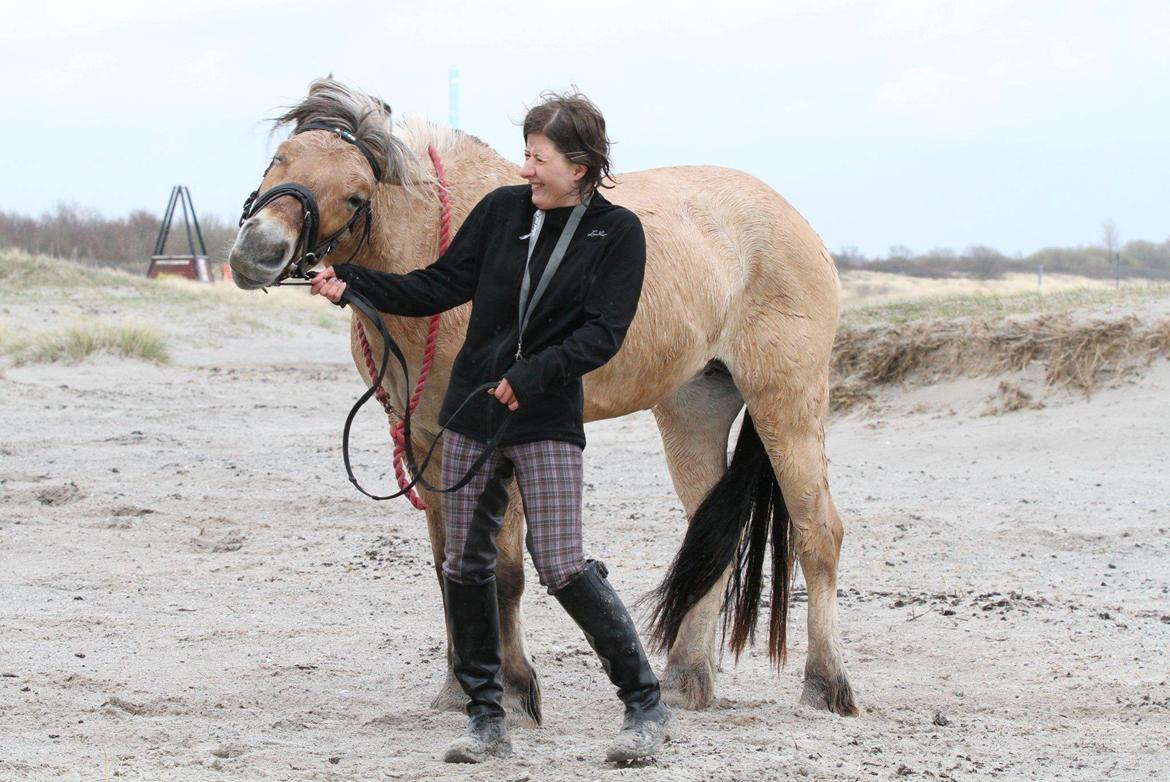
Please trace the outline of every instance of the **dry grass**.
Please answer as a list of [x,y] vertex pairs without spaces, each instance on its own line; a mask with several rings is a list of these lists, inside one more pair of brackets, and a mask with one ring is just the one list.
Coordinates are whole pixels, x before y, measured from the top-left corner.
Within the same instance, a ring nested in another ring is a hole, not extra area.
[[219,282],[210,285],[172,276],[152,279],[118,270],[85,266],[64,260],[32,255],[16,250],[2,250],[0,254],[0,302],[17,297],[37,304],[92,306],[98,305],[116,309],[119,314],[152,318],[196,314],[206,322],[207,328],[230,334],[236,326],[243,325],[251,331],[265,330],[264,321],[270,320],[289,325],[311,325],[341,332],[349,329],[349,313],[309,295],[306,289],[297,287],[275,288],[266,292],[240,290],[230,283]]
[[17,338],[4,341],[4,350],[11,355],[17,365],[32,363],[78,363],[96,354],[106,354],[161,364],[169,362],[170,358],[164,337],[156,328],[147,324],[129,323],[114,325],[98,321],[76,323],[61,329],[37,333],[23,339]]
[[[885,274],[887,289],[914,287],[910,299],[846,305],[834,351],[832,409],[839,412],[874,400],[878,387],[909,380],[1018,371],[1037,361],[1044,364],[1047,384],[1089,393],[1103,382],[1149,363],[1155,356],[1170,355],[1170,319],[1150,326],[1131,316],[1114,315],[1087,320],[1085,312],[1124,308],[1170,298],[1170,285],[1129,283],[1118,291],[1100,284],[1051,292],[1065,282],[1046,278],[1046,294],[1018,290],[1023,281],[1008,279],[1001,284],[948,280],[929,282]],[[173,315],[199,314],[208,330],[234,334],[300,324],[348,331],[348,314],[295,288],[274,290],[269,294],[241,291],[229,284],[206,285],[179,279],[152,280],[115,270],[97,269],[16,251],[0,251],[0,300],[16,297],[68,311],[72,306],[98,303],[120,315],[143,315],[169,322]],[[23,339],[6,326],[0,328],[0,349],[20,361],[79,361],[98,351],[162,362],[167,360],[165,344],[155,328],[97,323],[67,327]],[[843,276],[846,292],[859,273],[852,272]]]
[[871,384],[855,379],[846,379],[839,382],[834,382],[830,390],[830,410],[835,413],[847,411],[859,405],[874,402],[875,396]]
[[928,320],[903,324],[841,329],[837,337],[832,365],[837,387],[853,389],[842,395],[838,411],[852,406],[846,400],[863,396],[861,391],[920,377],[934,379],[964,375],[988,375],[1020,371],[1037,361],[1045,365],[1045,386],[1070,388],[1088,394],[1106,382],[1151,363],[1157,356],[1170,356],[1170,320],[1148,325],[1134,316],[1085,319],[1066,314],[1004,320]]
[[[1035,274],[1011,273],[997,279],[945,278],[922,278],[893,273],[867,270],[845,270],[840,273],[842,299],[846,306],[879,304],[925,297],[998,296],[1025,294],[1049,295],[1075,289],[1104,289],[1113,287],[1113,282],[1074,275],[1054,274],[1045,276],[1041,287]],[[1127,281],[1127,287],[1135,283]]]
[[892,301],[846,304],[841,321],[843,327],[909,323],[922,320],[935,319],[1007,317],[1030,314],[1057,314],[1075,311],[1130,307],[1170,297],[1170,285],[1163,283],[1131,283],[1119,289],[1108,287],[1093,287],[1071,288],[1057,292],[1041,294],[1031,291],[1004,293],[975,292],[950,295],[925,295]]
[[1043,403],[1034,401],[1033,396],[1018,385],[1008,381],[1001,381],[996,391],[988,397],[987,402],[982,414],[986,416],[1000,415],[1024,409],[1044,407]]
[[[1062,387],[1089,394],[1101,385],[1149,364],[1157,356],[1170,356],[1170,320],[1146,322],[1132,315],[1133,309],[1146,307],[1156,318],[1170,298],[1170,284],[1129,283],[1118,290],[1108,286],[1074,287],[1042,295],[1031,290],[998,294],[968,291],[957,295],[924,295],[893,301],[846,305],[834,349],[832,409],[839,412],[873,400],[877,387],[914,380],[931,381],[947,377],[990,375],[1020,371],[1036,363],[1043,365],[1046,387]],[[1014,409],[1011,391],[1002,389],[995,409]],[[960,281],[943,281],[934,288],[942,291]],[[915,280],[921,294],[928,289]]]
[[6,249],[0,252],[0,291],[26,293],[41,288],[110,288],[138,287],[148,282],[145,278],[132,275],[123,271],[104,268],[88,267],[69,261],[43,256],[35,256],[19,250]]

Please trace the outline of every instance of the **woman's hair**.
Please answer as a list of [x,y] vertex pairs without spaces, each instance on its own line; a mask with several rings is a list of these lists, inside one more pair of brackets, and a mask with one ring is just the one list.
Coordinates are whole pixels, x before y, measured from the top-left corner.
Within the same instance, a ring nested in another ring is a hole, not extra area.
[[523,124],[523,135],[526,142],[529,135],[536,133],[546,136],[572,163],[586,166],[587,171],[578,184],[578,194],[583,199],[598,187],[613,187],[603,183],[604,178],[612,181],[610,155],[611,142],[606,133],[605,121],[599,109],[574,87],[564,94],[548,91],[541,94],[541,102],[527,111]]

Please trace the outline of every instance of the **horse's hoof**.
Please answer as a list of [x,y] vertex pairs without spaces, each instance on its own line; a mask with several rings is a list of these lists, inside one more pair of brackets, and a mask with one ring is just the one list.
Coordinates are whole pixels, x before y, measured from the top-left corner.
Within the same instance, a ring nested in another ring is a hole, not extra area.
[[799,702],[803,705],[832,712],[841,716],[858,716],[859,713],[851,687],[844,675],[828,679],[817,676],[806,675],[803,690]]
[[430,707],[438,711],[451,711],[464,712],[468,699],[452,674],[448,672],[446,679],[441,689],[431,701]]
[[[520,683],[505,682],[504,704],[510,723],[529,728],[541,726],[542,722],[542,693],[535,671],[531,671],[528,679]],[[448,676],[442,688],[431,701],[430,707],[437,711],[446,711],[465,712],[468,699],[452,674]]]
[[542,725],[542,694],[538,678],[535,671],[529,667],[527,679],[516,682],[505,680],[504,691],[504,706],[507,712],[509,721],[515,724],[530,728]]
[[714,666],[707,660],[701,659],[687,664],[676,664],[668,662],[660,683],[663,699],[671,706],[692,710],[705,709],[714,701],[715,688],[714,683]]

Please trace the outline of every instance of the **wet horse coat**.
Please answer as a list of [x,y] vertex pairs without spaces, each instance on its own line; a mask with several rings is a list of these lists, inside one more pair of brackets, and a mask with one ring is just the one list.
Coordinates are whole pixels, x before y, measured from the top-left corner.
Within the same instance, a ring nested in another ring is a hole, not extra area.
[[[647,241],[646,276],[638,312],[616,357],[584,378],[586,421],[652,409],[662,435],[670,475],[689,519],[728,470],[727,441],[734,421],[745,404],[791,521],[791,554],[799,560],[808,591],[808,646],[802,702],[844,714],[857,713],[841,654],[836,602],[837,572],[843,529],[829,491],[824,443],[829,364],[839,311],[838,279],[831,257],[810,225],[778,194],[746,173],[697,165],[621,174],[607,198],[634,211],[642,221]],[[309,96],[281,119],[299,126],[318,121],[341,123],[383,158],[384,178],[378,182],[360,151],[331,132],[295,133],[280,146],[260,189],[295,181],[315,192],[323,233],[338,229],[366,199],[374,212],[368,243],[347,237],[327,263],[356,253],[354,263],[398,274],[427,265],[438,255],[441,211],[427,153],[428,144],[437,148],[447,172],[452,228],[456,228],[484,194],[499,186],[520,183],[518,168],[472,136],[424,123],[393,125],[387,105],[328,79],[311,84]],[[712,702],[720,606],[733,563],[704,595],[691,595],[672,635],[662,683],[667,700],[695,709]],[[523,523],[520,499],[514,487],[499,544],[497,571],[506,694],[510,707],[540,722],[540,691],[537,676],[524,652],[519,607],[523,586]],[[230,254],[234,280],[251,289],[273,283],[292,258],[302,216],[295,200],[282,197],[245,222]],[[470,309],[468,304],[443,314],[430,380],[412,420],[416,449],[422,453],[437,433],[437,418],[452,364],[462,342]],[[427,320],[386,316],[387,327],[414,367],[423,361]],[[435,568],[443,558],[442,496],[423,491]],[[463,695],[451,675],[432,705],[461,708]],[[411,393],[391,372],[384,384],[398,410]],[[352,349],[359,372],[370,381],[356,332],[360,315],[355,315]],[[382,350],[376,329],[365,324],[375,356]],[[774,561],[787,577],[787,551]],[[426,476],[438,484],[437,463]]]

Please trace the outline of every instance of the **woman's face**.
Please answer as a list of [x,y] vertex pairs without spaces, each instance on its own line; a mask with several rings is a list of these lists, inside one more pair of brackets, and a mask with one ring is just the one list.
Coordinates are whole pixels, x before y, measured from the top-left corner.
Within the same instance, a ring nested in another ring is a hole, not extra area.
[[534,133],[526,137],[525,160],[520,173],[532,186],[532,201],[537,208],[543,210],[574,205],[580,202],[577,190],[577,184],[587,171],[586,166],[570,162],[551,140],[542,134]]

